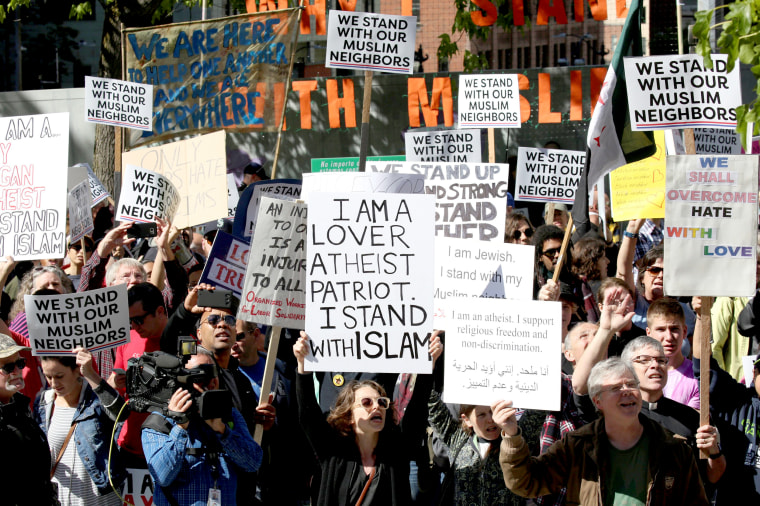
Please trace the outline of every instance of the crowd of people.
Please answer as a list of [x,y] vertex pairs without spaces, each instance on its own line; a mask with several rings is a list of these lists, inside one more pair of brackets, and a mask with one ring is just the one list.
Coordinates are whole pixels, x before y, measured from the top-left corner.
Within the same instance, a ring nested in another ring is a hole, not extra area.
[[[67,258],[18,263],[8,256],[0,264],[3,301],[0,317],[0,442],[13,458],[0,477],[4,490],[2,504],[120,505],[129,469],[147,469],[153,481],[153,503],[160,506],[197,504],[367,506],[405,505],[728,504],[760,502],[760,441],[756,428],[760,414],[760,349],[757,298],[720,297],[711,308],[710,423],[700,425],[701,298],[681,300],[665,296],[662,223],[644,219],[620,223],[598,221],[586,235],[577,234],[562,255],[569,210],[560,203],[545,207],[542,226],[534,227],[527,213],[510,208],[505,229],[505,242],[535,248],[534,299],[562,304],[562,373],[556,387],[562,391],[560,412],[523,410],[502,398],[489,406],[444,404],[444,332],[435,331],[428,342],[434,373],[416,375],[345,371],[305,373],[309,336],[286,328],[277,357],[267,357],[267,327],[239,319],[235,297],[211,306],[199,306],[199,294],[216,288],[199,282],[216,231],[179,230],[159,218],[155,239],[131,237],[129,222],[113,226],[110,206],[98,206],[93,236],[68,244]],[[129,343],[95,353],[80,347],[69,356],[33,356],[24,295],[48,296],[126,284],[130,327]],[[163,409],[150,412],[130,406],[127,370],[145,356],[159,364],[178,364],[192,380],[173,391]],[[755,355],[752,384],[743,384],[742,357]],[[262,391],[267,360],[275,360],[271,391]],[[178,347],[182,336],[192,336],[195,348],[183,355]],[[264,430],[260,443],[253,439],[257,426]],[[264,174],[260,166],[249,169],[250,175]]]

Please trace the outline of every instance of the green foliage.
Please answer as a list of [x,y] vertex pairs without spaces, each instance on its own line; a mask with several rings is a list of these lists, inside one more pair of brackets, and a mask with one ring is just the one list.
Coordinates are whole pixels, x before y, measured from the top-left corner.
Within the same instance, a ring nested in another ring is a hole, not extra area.
[[[745,143],[748,123],[754,123],[753,135],[758,135],[760,131],[758,108],[758,97],[760,97],[760,0],[739,0],[712,10],[696,12],[696,22],[692,31],[697,41],[696,52],[703,56],[707,67],[711,69],[713,64],[711,56],[712,50],[710,43],[710,32],[717,28],[723,29],[716,42],[718,50],[727,55],[728,71],[733,69],[737,60],[745,64],[751,65],[751,71],[758,80],[755,89],[756,97],[754,101],[736,108],[737,120],[737,131],[740,135],[743,143]],[[717,9],[728,9],[728,13],[724,17],[725,21],[711,26],[713,15]]]

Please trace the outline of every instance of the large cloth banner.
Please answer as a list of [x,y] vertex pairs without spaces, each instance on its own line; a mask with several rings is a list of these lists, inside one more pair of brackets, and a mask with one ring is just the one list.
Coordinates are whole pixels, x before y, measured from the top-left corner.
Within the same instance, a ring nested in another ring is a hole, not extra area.
[[758,202],[758,157],[751,155],[718,156],[685,155],[667,157],[665,246],[664,271],[664,286],[667,296],[751,296],[755,293]]
[[466,298],[446,301],[444,309],[447,313],[444,401],[450,403],[489,405],[499,399],[512,400],[515,407],[551,411],[560,410],[561,336],[561,305],[557,302],[549,302]]
[[433,326],[433,244],[434,198],[428,195],[343,193],[313,193],[309,199],[306,292],[306,330],[310,337],[310,347],[306,362],[307,371],[345,371],[431,373],[432,367],[428,352],[428,345]]
[[153,85],[153,132],[133,131],[128,139],[129,145],[134,146],[178,136],[221,129],[272,131],[278,129],[282,104],[275,101],[275,86],[284,87],[289,71],[292,46],[297,33],[298,8],[201,21],[125,30],[125,51],[126,77],[128,81]]
[[66,251],[67,171],[69,127],[69,113],[64,113],[0,118],[0,131],[2,135],[0,142],[0,225],[0,257],[10,255],[17,261],[39,259],[64,258]]

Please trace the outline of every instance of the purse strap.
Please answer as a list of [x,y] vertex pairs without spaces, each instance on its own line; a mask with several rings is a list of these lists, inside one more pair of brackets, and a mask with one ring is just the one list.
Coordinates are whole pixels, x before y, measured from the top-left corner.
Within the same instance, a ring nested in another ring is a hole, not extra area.
[[72,436],[74,432],[76,426],[78,422],[74,422],[71,426],[65,439],[63,444],[58,453],[57,457],[53,466],[50,473],[50,478],[53,478],[57,467]]
[[366,495],[377,470],[374,466],[358,500],[355,506],[361,506],[365,496]]

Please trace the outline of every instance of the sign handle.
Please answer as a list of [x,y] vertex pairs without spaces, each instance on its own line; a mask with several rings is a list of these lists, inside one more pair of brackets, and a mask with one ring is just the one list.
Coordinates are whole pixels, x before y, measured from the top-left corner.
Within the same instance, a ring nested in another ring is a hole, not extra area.
[[[282,327],[273,327],[269,345],[259,399],[259,407],[263,404],[268,403],[269,399],[277,356]],[[257,423],[254,433],[254,439],[260,446],[263,436],[263,425]]]
[[[700,390],[700,426],[709,424],[710,382],[710,370],[711,348],[710,340],[711,328],[711,310],[713,303],[713,297],[701,297],[700,319],[701,323],[700,336],[700,382],[699,386]],[[709,459],[709,451],[706,449],[700,449],[700,459]]]
[[495,163],[495,147],[494,128],[488,128],[488,146],[489,154],[488,159],[491,164]]
[[364,89],[363,100],[360,149],[359,160],[359,172],[365,172],[366,168],[366,162],[369,140],[369,130],[370,114],[372,90],[373,71],[365,70]]
[[568,222],[563,240],[561,247],[560,254],[556,267],[554,271],[552,279],[555,283],[557,282],[562,268],[566,258],[566,253],[567,247],[569,243],[570,238],[573,227],[573,221],[572,214],[570,214]]

